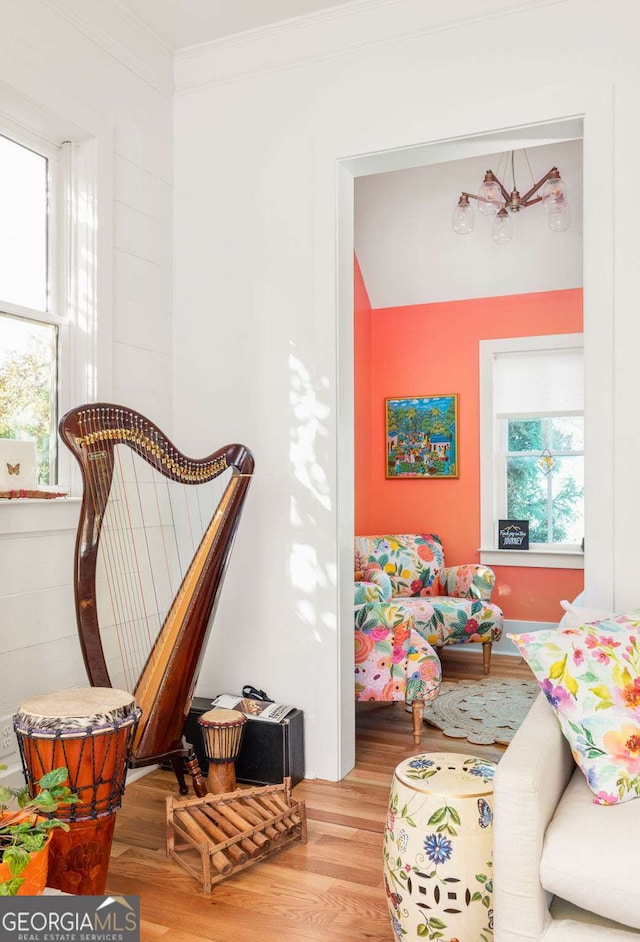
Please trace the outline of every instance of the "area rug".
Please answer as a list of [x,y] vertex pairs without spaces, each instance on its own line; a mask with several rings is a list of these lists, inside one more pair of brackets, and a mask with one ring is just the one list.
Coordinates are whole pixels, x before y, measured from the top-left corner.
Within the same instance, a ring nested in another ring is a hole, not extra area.
[[437,699],[425,705],[425,721],[441,730],[445,736],[455,738],[465,738],[472,744],[509,743],[541,690],[536,681],[486,678],[478,681],[443,682]]

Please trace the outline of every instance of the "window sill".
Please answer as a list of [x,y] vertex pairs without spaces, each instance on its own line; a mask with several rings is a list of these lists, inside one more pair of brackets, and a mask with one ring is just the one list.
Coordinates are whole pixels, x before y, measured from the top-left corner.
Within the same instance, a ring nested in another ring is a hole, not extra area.
[[584,569],[584,554],[581,550],[572,551],[560,550],[556,551],[550,550],[511,550],[479,549],[480,561],[483,565],[496,566],[509,566],[533,568],[547,568]]
[[0,500],[0,537],[13,536],[46,532],[77,529],[81,499],[72,497],[67,498],[41,499],[20,498]]

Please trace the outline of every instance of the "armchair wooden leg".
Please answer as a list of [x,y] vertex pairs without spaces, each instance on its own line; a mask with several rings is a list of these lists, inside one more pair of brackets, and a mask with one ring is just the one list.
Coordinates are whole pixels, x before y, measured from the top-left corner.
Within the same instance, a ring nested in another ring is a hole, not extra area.
[[489,675],[491,655],[492,642],[486,642],[482,644],[483,670],[485,675]]
[[415,745],[419,746],[421,742],[421,738],[423,729],[423,721],[425,704],[423,700],[413,700],[412,705],[413,735]]

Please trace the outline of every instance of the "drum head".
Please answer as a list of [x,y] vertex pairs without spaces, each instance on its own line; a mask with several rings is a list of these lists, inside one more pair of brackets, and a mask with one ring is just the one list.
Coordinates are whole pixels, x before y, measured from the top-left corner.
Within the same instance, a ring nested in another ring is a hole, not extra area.
[[97,730],[135,721],[138,713],[134,698],[128,692],[112,688],[91,687],[89,688],[73,688],[33,697],[22,704],[15,718],[17,728],[24,732],[31,730],[63,729],[71,733],[77,730]]
[[198,719],[199,724],[205,726],[233,726],[242,725],[246,720],[246,716],[239,711],[221,708],[215,708],[201,715]]

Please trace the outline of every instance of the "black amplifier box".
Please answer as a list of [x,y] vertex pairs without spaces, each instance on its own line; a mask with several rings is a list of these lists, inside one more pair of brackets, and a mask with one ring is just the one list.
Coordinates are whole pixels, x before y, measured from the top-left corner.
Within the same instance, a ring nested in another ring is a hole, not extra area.
[[[293,786],[304,778],[304,741],[303,712],[295,708],[279,722],[247,718],[240,753],[235,762],[235,774],[238,782],[258,785],[279,784],[287,777],[291,778]],[[194,697],[184,730],[185,737],[194,747],[201,768],[205,776],[208,765],[198,719],[203,714],[212,709],[212,698]]]

